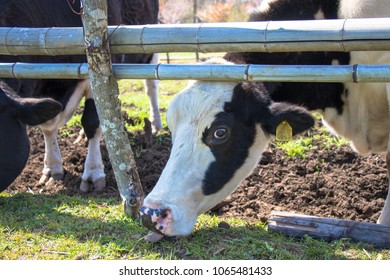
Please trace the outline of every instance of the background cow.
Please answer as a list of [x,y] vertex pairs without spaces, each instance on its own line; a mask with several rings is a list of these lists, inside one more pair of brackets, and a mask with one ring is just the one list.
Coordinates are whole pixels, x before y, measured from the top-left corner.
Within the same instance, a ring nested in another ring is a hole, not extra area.
[[[291,124],[293,133],[306,129],[311,124],[303,112],[298,113],[296,108],[289,104],[302,105],[312,111],[319,111],[323,116],[325,123],[338,134],[350,140],[355,149],[363,154],[374,152],[387,152],[388,164],[390,164],[388,147],[390,128],[389,117],[389,107],[385,83],[356,84],[346,83],[261,83],[254,84],[242,83],[207,82],[198,81],[188,87],[174,99],[167,113],[169,127],[172,133],[173,145],[170,158],[160,178],[152,192],[146,197],[141,212],[145,225],[156,232],[166,235],[180,235],[190,233],[199,214],[212,207],[234,190],[256,165],[262,151],[280,122],[285,121]],[[272,20],[305,20],[362,17],[383,17],[390,16],[390,4],[388,0],[263,0],[259,9],[250,17],[251,21]],[[229,62],[248,64],[289,64],[318,65],[372,63],[370,64],[390,63],[390,54],[386,52],[355,52],[349,53],[327,52],[309,52],[307,53],[229,53],[221,63]],[[384,208],[378,222],[390,226],[390,198],[388,194]],[[259,102],[252,96],[263,96],[260,100],[265,100],[267,95],[273,102]],[[301,121],[297,129],[297,115]],[[291,111],[287,118],[285,110]]]
[[[40,127],[44,135],[45,143],[45,154],[43,174],[40,180],[42,184],[51,178],[60,180],[63,176],[62,160],[57,141],[58,128],[69,120],[83,97],[85,97],[85,106],[81,122],[85,133],[88,138],[88,153],[85,163],[85,167],[80,188],[86,192],[91,182],[98,190],[105,186],[105,173],[100,151],[101,130],[99,126],[99,121],[88,80],[56,80],[33,79],[28,80],[12,79],[0,79],[0,192],[8,187],[20,173],[27,162],[29,151],[29,144],[26,132],[26,125],[36,125]],[[80,1],[60,0],[0,0],[0,26],[5,27],[73,27],[82,26],[81,16],[74,11],[80,11]],[[108,0],[108,21],[109,25],[127,24],[128,25],[157,23],[159,0]],[[58,56],[54,57],[46,56],[0,56],[0,62],[48,62],[77,63],[86,62],[86,56]],[[161,128],[161,121],[159,116],[157,100],[157,85],[155,81],[150,81],[146,83],[152,106],[151,117],[155,132]],[[113,55],[113,62],[138,63],[149,63],[156,60],[158,56],[139,54]]]

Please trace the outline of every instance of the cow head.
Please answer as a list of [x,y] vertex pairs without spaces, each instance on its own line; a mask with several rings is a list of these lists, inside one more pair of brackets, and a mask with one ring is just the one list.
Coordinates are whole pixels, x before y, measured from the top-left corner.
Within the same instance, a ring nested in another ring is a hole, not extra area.
[[36,99],[32,98],[15,98],[6,94],[4,90],[0,87],[0,172],[0,191],[2,191],[10,185],[22,171],[27,161],[29,153],[29,143],[26,131],[26,124],[31,125],[37,125],[46,121],[54,117],[63,109],[61,104],[49,98]]
[[275,133],[278,126],[281,122],[286,121],[291,125],[294,134],[305,131],[314,124],[314,120],[305,109],[285,103],[272,102],[267,94],[262,84],[215,82],[196,81],[174,97],[167,112],[168,125],[172,135],[172,147],[170,157],[156,185],[152,191],[145,199],[141,212],[141,217],[144,225],[154,231],[168,236],[185,235],[191,233],[196,221],[197,216],[214,206],[235,190],[242,180],[249,175],[258,162],[263,151]]

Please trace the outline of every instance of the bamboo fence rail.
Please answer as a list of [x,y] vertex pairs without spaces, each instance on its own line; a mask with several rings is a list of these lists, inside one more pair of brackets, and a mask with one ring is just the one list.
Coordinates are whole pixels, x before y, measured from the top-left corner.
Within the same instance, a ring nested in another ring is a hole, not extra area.
[[[339,66],[311,65],[296,66],[292,65],[233,65],[211,64],[113,64],[113,72],[115,77],[119,79],[146,79],[169,80],[189,80],[228,81],[255,81],[312,82],[390,82],[390,65],[343,65]],[[0,78],[33,78],[56,79],[66,78],[71,79],[84,79],[88,78],[88,66],[86,63],[76,64],[60,64],[16,63],[0,63]]]
[[[390,18],[376,18],[374,19],[347,19],[303,21],[274,21],[235,23],[214,23],[167,25],[113,26],[109,27],[110,47],[112,53],[201,52],[226,52],[230,51],[261,52],[308,51],[357,51],[390,50]],[[72,55],[85,53],[82,28],[32,28],[0,27],[0,55]]]

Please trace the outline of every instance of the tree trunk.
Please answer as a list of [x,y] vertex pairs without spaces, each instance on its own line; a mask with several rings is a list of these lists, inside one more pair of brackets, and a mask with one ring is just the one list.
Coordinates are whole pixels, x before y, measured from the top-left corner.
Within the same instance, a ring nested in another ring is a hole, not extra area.
[[108,36],[107,5],[107,0],[82,0],[82,18],[86,51],[89,68],[89,74],[90,82],[99,117],[104,138],[120,194],[123,200],[124,210],[126,214],[133,218],[138,217],[138,211],[143,201],[144,194],[138,174],[133,154],[127,134],[124,128],[123,121],[120,110],[119,93],[117,81],[113,75]]

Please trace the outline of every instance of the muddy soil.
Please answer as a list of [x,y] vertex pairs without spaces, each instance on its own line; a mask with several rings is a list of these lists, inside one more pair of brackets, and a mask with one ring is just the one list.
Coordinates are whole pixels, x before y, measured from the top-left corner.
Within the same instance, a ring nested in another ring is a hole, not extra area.
[[[241,218],[250,221],[260,220],[266,222],[272,210],[286,211],[319,216],[371,222],[376,222],[384,203],[388,187],[387,169],[384,155],[361,156],[352,151],[349,146],[328,147],[319,141],[313,144],[318,148],[310,151],[304,159],[286,157],[282,151],[274,148],[270,145],[252,175],[247,178],[234,193],[214,208],[212,212],[220,216]],[[39,130],[32,128],[28,128],[31,144],[31,154],[28,163],[20,177],[6,190],[10,192],[28,192],[48,194],[59,193],[82,196],[115,197],[119,199],[119,195],[105,146],[102,140],[102,151],[107,177],[107,187],[102,191],[98,193],[92,190],[86,194],[79,190],[86,153],[86,143],[73,144],[78,135],[78,129],[68,130],[58,139],[64,162],[65,175],[62,181],[54,181],[42,186],[36,184],[40,179],[44,156],[44,146],[43,137]],[[129,135],[135,143],[133,150],[137,156],[138,171],[143,185],[146,191],[150,191],[157,181],[168,158],[171,145],[169,134],[153,138],[151,143],[142,131],[136,135]],[[314,128],[310,133],[317,133]]]

